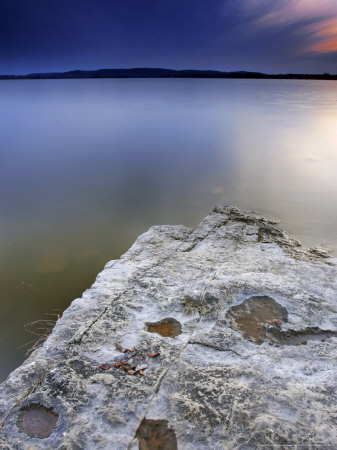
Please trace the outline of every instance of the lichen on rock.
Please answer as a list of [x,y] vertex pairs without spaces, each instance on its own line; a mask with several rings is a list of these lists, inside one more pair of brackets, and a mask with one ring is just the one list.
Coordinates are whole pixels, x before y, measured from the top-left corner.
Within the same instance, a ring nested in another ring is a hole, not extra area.
[[236,208],[217,205],[195,230],[180,226],[155,226],[138,238],[131,248],[118,260],[109,262],[91,287],[64,312],[47,340],[0,386],[0,448],[23,449],[118,449],[175,448],[184,449],[335,448],[337,405],[336,373],[337,367],[337,267],[334,259],[318,249],[307,250],[281,230],[275,220],[269,220],[252,213],[242,213]]

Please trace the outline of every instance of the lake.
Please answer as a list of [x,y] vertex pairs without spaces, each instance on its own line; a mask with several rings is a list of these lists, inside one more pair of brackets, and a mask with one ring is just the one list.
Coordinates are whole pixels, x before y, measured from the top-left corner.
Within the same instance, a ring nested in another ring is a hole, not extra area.
[[0,380],[4,379],[22,360],[32,338],[24,329],[25,324],[40,319],[52,319],[63,310],[90,285],[108,260],[115,259],[127,250],[139,234],[155,224],[182,224],[195,227],[219,199],[244,209],[252,209],[280,218],[283,227],[307,246],[325,246],[337,254],[337,81],[193,79],[90,79],[86,80],[34,80],[0,81],[0,306]]

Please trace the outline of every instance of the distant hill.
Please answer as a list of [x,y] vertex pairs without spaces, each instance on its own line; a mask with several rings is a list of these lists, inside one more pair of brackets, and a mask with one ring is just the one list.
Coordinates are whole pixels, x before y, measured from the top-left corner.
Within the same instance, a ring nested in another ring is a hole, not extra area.
[[25,75],[0,75],[0,80],[35,79],[71,79],[94,78],[232,78],[255,79],[297,79],[320,80],[337,80],[337,75],[332,75],[327,73],[321,74],[296,74],[292,73],[286,74],[266,74],[258,72],[239,71],[231,72],[226,72],[210,70],[177,70],[158,68],[133,68],[129,69],[110,69],[88,70],[75,70],[64,72],[36,73]]

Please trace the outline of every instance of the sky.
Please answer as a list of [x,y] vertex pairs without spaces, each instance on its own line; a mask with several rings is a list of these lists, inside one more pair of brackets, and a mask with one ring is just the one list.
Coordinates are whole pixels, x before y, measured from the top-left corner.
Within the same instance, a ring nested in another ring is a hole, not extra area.
[[300,72],[305,73],[337,73],[337,0],[85,0],[0,0],[0,74],[20,74],[81,69],[146,67],[160,67],[178,69],[210,69],[228,71],[239,70],[260,71],[270,73]]

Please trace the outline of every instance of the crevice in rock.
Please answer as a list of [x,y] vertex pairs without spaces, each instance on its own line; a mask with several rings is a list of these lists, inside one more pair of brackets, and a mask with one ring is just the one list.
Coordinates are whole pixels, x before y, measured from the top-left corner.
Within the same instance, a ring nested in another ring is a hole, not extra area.
[[[198,244],[203,241],[218,228],[227,224],[229,220],[227,219],[222,221],[221,222],[216,224],[212,229],[203,236],[201,237],[197,237],[193,240],[192,241],[189,246],[182,250],[180,251],[183,252],[189,252]],[[187,244],[187,242],[183,242],[186,244]]]
[[230,352],[235,354],[240,357],[242,357],[239,353],[232,349],[226,348],[224,348],[220,346],[206,342],[195,340],[190,340],[189,339],[188,344],[195,345],[200,345],[205,347],[210,348],[217,351],[226,352]]
[[257,218],[252,217],[243,215],[239,215],[231,213],[229,215],[229,220],[233,222],[242,222],[248,225],[253,225],[259,222],[259,219]]
[[297,330],[291,330],[282,331],[277,327],[272,327],[266,330],[266,334],[271,343],[275,344],[286,345],[306,345],[309,340],[324,342],[327,339],[334,337],[337,337],[337,332],[329,330],[323,330],[318,327],[309,327],[303,330],[295,331]]
[[258,232],[258,241],[259,243],[263,242],[264,238],[264,235],[262,227],[259,227]]
[[189,252],[199,243],[206,238],[204,237],[202,238],[197,238],[193,241],[191,243],[188,247],[180,251],[183,252]]
[[[74,336],[70,342],[72,344],[80,344],[85,336],[89,333],[90,330],[95,324],[107,311],[111,305],[110,303],[109,305],[105,307],[103,311],[94,319],[82,333],[76,336],[77,335]],[[118,300],[125,292],[125,291],[119,296],[115,298],[114,298],[113,302],[118,301]]]

